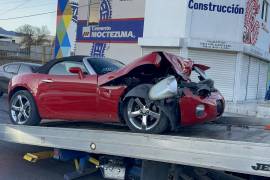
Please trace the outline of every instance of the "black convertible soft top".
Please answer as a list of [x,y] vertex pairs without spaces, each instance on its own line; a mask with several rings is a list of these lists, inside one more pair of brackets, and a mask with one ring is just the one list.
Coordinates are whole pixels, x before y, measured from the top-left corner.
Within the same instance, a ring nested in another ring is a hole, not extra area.
[[52,66],[53,66],[57,63],[67,61],[82,62],[85,57],[88,57],[86,56],[69,56],[71,57],[66,57],[58,59],[55,59],[50,61],[39,68],[38,68],[36,72],[39,73],[43,74],[47,74]]

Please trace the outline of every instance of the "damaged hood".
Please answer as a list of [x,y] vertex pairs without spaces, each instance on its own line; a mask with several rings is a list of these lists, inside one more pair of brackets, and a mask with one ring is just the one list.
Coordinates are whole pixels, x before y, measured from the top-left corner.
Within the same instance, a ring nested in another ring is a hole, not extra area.
[[129,64],[122,68],[117,71],[108,73],[103,75],[99,76],[98,81],[98,85],[103,85],[124,76],[128,74],[133,70],[141,66],[146,65],[153,65],[157,67],[158,68],[160,67],[161,61],[168,61],[172,66],[172,67],[177,74],[181,76],[184,80],[189,80],[193,67],[196,66],[203,70],[204,71],[210,68],[204,65],[196,64],[195,65],[193,61],[192,60],[183,58],[170,53],[164,52],[154,52],[150,54],[149,54],[138,59]]

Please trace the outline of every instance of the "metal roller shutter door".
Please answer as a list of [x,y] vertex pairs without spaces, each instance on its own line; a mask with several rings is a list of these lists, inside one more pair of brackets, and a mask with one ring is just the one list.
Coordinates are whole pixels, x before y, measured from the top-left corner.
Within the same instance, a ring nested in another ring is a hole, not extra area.
[[247,95],[247,100],[256,100],[257,98],[258,87],[259,79],[259,68],[260,66],[258,60],[255,58],[251,57],[250,59],[249,70],[248,78]]
[[240,79],[241,77],[240,82],[240,88],[239,92],[241,93],[238,94],[239,96],[237,100],[244,101],[246,100],[247,92],[248,75],[249,71],[249,67],[250,57],[246,55],[243,55],[243,58],[240,69],[241,70],[240,75],[241,73]]
[[190,58],[197,63],[204,64],[210,67],[211,67],[207,72],[208,76],[212,78],[215,82],[215,87],[221,91],[227,101],[231,101],[233,100],[234,92],[235,74],[236,58],[236,54],[227,53],[215,52],[204,51],[194,50],[190,50],[189,53],[189,58]]
[[267,88],[268,71],[268,63],[262,61],[259,63],[260,65],[259,79],[258,86],[258,90],[257,99],[261,100],[265,98],[265,96]]

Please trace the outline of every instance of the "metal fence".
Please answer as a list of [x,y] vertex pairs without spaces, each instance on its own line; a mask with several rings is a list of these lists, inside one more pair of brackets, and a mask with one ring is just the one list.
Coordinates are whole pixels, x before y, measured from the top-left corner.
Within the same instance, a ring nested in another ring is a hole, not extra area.
[[53,58],[53,48],[48,46],[36,46],[29,48],[31,49],[21,48],[20,45],[10,42],[0,42],[0,65],[11,62],[16,62],[20,61],[27,62],[46,63],[47,62]]

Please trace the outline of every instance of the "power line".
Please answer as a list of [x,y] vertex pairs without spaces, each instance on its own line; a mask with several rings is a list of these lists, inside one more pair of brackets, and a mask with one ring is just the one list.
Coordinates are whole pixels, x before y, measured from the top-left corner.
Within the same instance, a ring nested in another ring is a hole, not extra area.
[[32,17],[44,15],[56,13],[58,11],[52,11],[48,12],[40,13],[28,15],[15,17],[9,18],[0,19],[0,20],[4,20],[2,21],[6,20],[10,20],[19,19]]
[[[44,4],[42,4],[38,3],[37,5],[33,5],[33,3],[27,6],[24,6],[16,8],[16,11],[18,9],[22,10],[20,9],[25,9],[39,7],[43,7],[49,5],[58,4],[55,2],[49,2],[51,1],[48,2]],[[4,5],[9,4],[11,4],[10,1],[9,3],[5,3]],[[21,2],[23,1],[18,1],[20,2],[16,2],[17,3]],[[0,4],[1,2],[1,0],[0,0]],[[13,5],[14,3],[14,2],[12,3]],[[24,1],[26,0],[22,0]],[[56,0],[52,0],[54,1]]]
[[[12,0],[14,1],[10,0],[9,1],[8,3],[14,3],[19,1],[17,0]],[[3,3],[7,1],[5,0],[0,0],[0,4],[2,2]],[[20,1],[24,1],[26,0],[22,0]]]
[[24,0],[19,0],[21,1],[16,0],[14,1],[10,1],[6,2],[6,0],[2,1],[0,0],[0,3],[4,3],[4,5],[14,4],[15,3],[19,3],[23,1],[26,1]]
[[52,5],[56,3],[52,2],[51,3],[41,4],[42,5],[30,6],[22,7],[16,8],[21,10],[24,9],[34,8],[43,7],[48,5]]
[[[14,2],[5,2],[6,3],[3,5],[7,5],[14,4]],[[15,3],[19,3],[23,1],[18,1]],[[1,5],[3,3],[5,3],[3,2],[0,1]],[[3,8],[2,6],[1,9]]]
[[15,10],[21,6],[22,6],[32,1],[30,0],[26,1],[27,2],[24,1],[16,6],[12,8],[8,9],[2,13],[0,15],[3,15],[7,13]]
[[[48,11],[50,12],[46,12],[34,14],[22,16],[13,17],[9,18],[4,18],[0,19],[0,21],[10,20],[19,19],[27,18],[32,17],[44,15],[56,13],[58,11]],[[94,3],[90,4],[79,6],[77,7],[83,7],[93,5],[98,4],[100,3]]]

